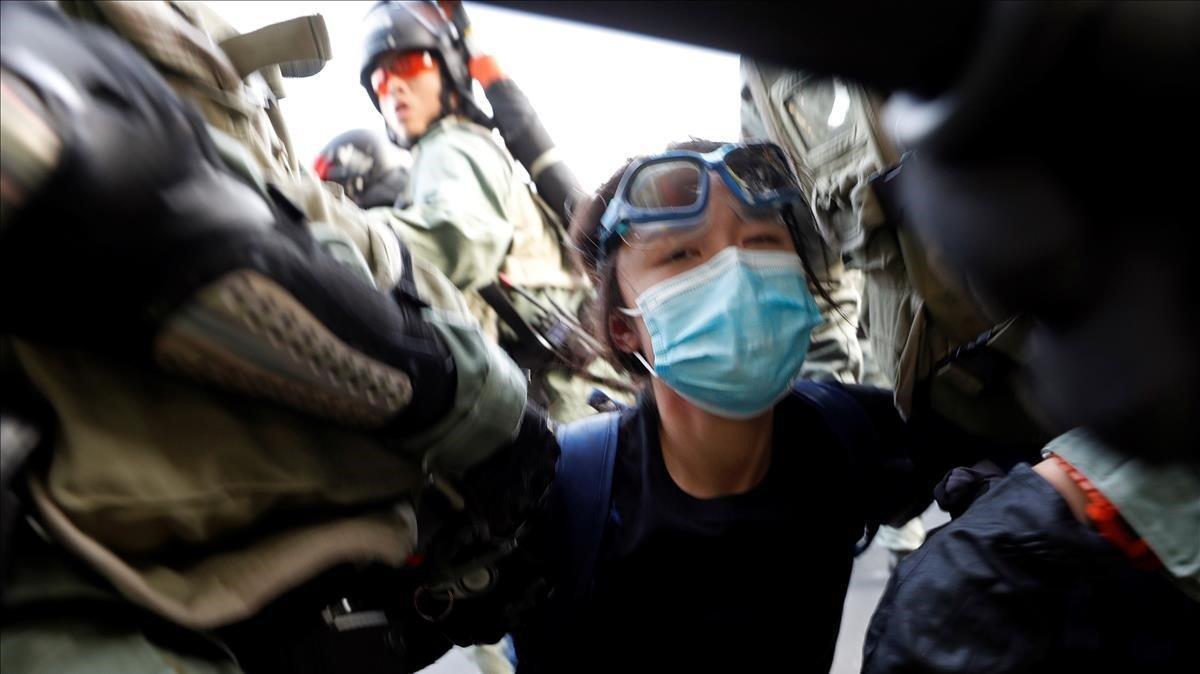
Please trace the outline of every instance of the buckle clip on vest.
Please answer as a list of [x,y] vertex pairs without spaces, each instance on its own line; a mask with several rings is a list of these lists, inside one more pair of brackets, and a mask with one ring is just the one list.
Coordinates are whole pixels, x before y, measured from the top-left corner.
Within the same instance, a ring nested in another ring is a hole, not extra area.
[[321,611],[321,615],[326,625],[338,632],[343,632],[372,627],[381,627],[389,625],[389,621],[385,612],[381,610],[368,610],[354,609],[347,598],[342,598],[340,603],[328,606]]
[[242,78],[267,66],[279,65],[283,77],[296,78],[308,77],[319,73],[332,57],[329,35],[324,19],[320,14],[314,14],[269,25],[254,31],[232,37],[219,44]]

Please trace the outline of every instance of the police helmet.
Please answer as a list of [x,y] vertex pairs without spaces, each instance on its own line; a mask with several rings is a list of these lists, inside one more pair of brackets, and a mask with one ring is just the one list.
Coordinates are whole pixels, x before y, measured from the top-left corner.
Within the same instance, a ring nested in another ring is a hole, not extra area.
[[444,91],[453,91],[459,95],[460,113],[480,124],[491,127],[493,121],[476,105],[472,89],[472,83],[461,34],[435,1],[384,1],[375,4],[365,17],[364,53],[360,77],[360,82],[378,111],[379,102],[371,83],[371,76],[380,57],[390,52],[427,50],[439,60],[444,80]]
[[341,134],[332,139],[319,154],[314,163],[314,170],[320,179],[341,185],[349,198],[362,208],[402,205],[407,189],[411,156],[376,133],[365,129],[356,129]]

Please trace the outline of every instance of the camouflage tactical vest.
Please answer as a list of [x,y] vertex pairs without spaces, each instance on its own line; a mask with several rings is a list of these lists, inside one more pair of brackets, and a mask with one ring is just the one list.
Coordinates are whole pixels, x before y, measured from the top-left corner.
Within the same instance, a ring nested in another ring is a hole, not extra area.
[[[54,408],[61,425],[45,471],[31,477],[30,489],[41,520],[54,539],[105,577],[126,598],[178,624],[206,630],[247,618],[273,599],[337,564],[374,562],[402,566],[416,542],[410,501],[428,465],[469,466],[513,435],[524,405],[524,387],[502,357],[481,340],[460,295],[443,277],[414,260],[414,283],[453,353],[460,377],[454,412],[418,436],[388,441],[370,432],[371,421],[360,417],[351,425],[227,394],[164,373],[181,369],[193,379],[209,379],[204,362],[165,362],[162,370],[139,369],[88,354],[29,344],[17,345],[18,359],[27,376]],[[267,65],[244,79],[220,45],[238,33],[204,6],[182,3],[115,2],[67,5],[68,10],[113,29],[143,53],[182,97],[200,107],[226,163],[259,186],[272,185],[307,213],[315,233],[329,251],[386,290],[393,287],[405,267],[395,234],[297,168],[276,103],[282,92],[278,66]],[[353,514],[315,518],[313,512],[349,512]]]
[[[1032,448],[1039,447],[1048,437],[1040,431],[1016,394],[1013,369],[1024,361],[1024,324],[1019,320],[996,321],[984,315],[961,279],[955,276],[900,223],[888,220],[870,180],[900,162],[900,153],[883,129],[880,100],[860,85],[745,60],[742,70],[756,108],[761,113],[766,133],[790,153],[809,199],[817,226],[836,251],[865,274],[862,322],[883,378],[894,387],[897,407],[906,416],[918,405],[928,405],[973,433]],[[973,363],[963,355],[987,357],[989,364]]]

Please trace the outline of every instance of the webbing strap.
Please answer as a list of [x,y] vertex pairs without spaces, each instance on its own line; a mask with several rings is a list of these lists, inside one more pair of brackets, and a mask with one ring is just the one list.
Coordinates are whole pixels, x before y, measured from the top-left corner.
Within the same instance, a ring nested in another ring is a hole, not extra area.
[[280,65],[284,75],[290,77],[307,77],[318,73],[332,57],[329,35],[324,19],[320,14],[314,14],[269,25],[254,31],[235,36],[221,42],[220,46],[234,66],[242,78],[269,65]]
[[561,449],[552,496],[564,519],[568,548],[564,567],[569,597],[582,598],[590,590],[600,546],[611,507],[612,480],[619,433],[620,413],[610,412],[589,417],[559,428],[558,437]]

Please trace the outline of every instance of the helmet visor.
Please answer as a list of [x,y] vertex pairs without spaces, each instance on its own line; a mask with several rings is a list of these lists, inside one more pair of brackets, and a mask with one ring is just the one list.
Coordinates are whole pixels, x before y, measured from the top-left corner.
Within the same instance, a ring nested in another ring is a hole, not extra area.
[[371,83],[377,97],[381,98],[387,93],[393,78],[397,78],[407,80],[427,72],[435,71],[438,67],[431,53],[425,50],[418,50],[389,54],[381,59],[371,76]]

